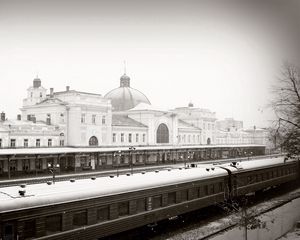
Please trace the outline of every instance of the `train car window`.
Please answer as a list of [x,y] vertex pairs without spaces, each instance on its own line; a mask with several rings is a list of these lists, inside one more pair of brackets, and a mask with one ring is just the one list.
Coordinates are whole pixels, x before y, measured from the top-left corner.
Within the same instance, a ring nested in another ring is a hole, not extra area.
[[271,171],[270,174],[270,178],[273,178],[273,171]]
[[269,176],[269,172],[266,172],[266,179],[267,181],[270,177]]
[[262,173],[261,176],[261,181],[264,181],[265,175],[264,177],[264,173]]
[[188,190],[182,190],[181,193],[181,201],[187,201],[188,199]]
[[140,199],[138,199],[137,202],[137,212],[142,212],[146,211],[146,199],[144,198]]
[[274,178],[277,177],[277,170],[274,170],[273,172],[273,176]]
[[193,199],[197,198],[198,190],[198,188],[191,188],[189,192],[188,200],[189,199]]
[[4,226],[3,230],[4,238],[5,239],[7,239],[12,240],[16,238],[13,236],[15,236],[14,231],[15,231],[14,228],[14,224],[12,223],[5,223]]
[[252,180],[253,182],[252,177],[253,176],[248,176],[247,178],[247,182],[248,184],[252,184]]
[[158,196],[153,196],[152,201],[152,209],[160,208],[162,205],[162,196],[160,195],[156,195]]
[[207,196],[208,194],[208,187],[209,186],[205,185],[203,191],[204,189],[204,195]]
[[36,223],[35,219],[30,219],[32,220],[26,220],[24,223],[24,236],[25,240],[27,238],[33,238],[35,237],[36,227]]
[[73,215],[73,225],[74,227],[78,227],[82,226],[87,225],[87,212],[85,211],[77,211],[79,212],[74,212]]
[[119,214],[119,216],[124,216],[129,215],[129,202],[122,202],[118,204]]
[[209,187],[209,194],[211,195],[215,193],[214,183],[213,185],[212,183]]
[[109,220],[109,207],[107,206],[103,206],[105,207],[101,207],[97,209],[97,221],[100,222],[106,221]]
[[223,192],[223,182],[220,182],[219,185],[219,192]]
[[47,235],[53,234],[54,233],[62,231],[62,218],[60,214],[55,215],[47,216],[45,220],[45,230]]
[[172,193],[168,193],[168,205],[171,205],[176,203],[176,192],[170,192]]

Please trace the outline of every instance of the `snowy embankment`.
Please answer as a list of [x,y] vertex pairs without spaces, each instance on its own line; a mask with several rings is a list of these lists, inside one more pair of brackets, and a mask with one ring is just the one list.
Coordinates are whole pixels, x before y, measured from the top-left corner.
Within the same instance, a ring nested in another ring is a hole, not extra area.
[[[260,219],[266,225],[262,228],[258,228],[247,231],[247,240],[271,240],[278,239],[289,231],[293,229],[297,220],[300,220],[300,188],[290,194],[262,203],[248,209],[247,212],[251,212],[258,216],[257,219]],[[245,239],[245,228],[239,224],[241,221],[241,213],[236,213],[207,224],[196,229],[190,230],[183,233],[180,233],[175,236],[168,238],[168,240],[196,240],[205,239],[218,240]]]

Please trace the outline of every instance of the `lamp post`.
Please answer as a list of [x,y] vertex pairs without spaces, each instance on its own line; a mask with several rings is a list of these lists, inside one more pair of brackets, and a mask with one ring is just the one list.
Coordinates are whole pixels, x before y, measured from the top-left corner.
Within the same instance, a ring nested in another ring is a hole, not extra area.
[[130,147],[129,148],[130,153],[131,167],[131,173],[133,176],[133,159],[132,152],[136,150],[136,148],[132,146]]
[[61,166],[58,164],[54,165],[53,163],[48,163],[48,170],[52,173],[53,177],[53,181],[52,179],[53,184],[55,184],[55,173],[56,169],[57,169]]
[[121,150],[119,150],[119,151],[114,153],[114,157],[117,157],[117,177],[119,177],[119,161],[122,155],[121,152]]

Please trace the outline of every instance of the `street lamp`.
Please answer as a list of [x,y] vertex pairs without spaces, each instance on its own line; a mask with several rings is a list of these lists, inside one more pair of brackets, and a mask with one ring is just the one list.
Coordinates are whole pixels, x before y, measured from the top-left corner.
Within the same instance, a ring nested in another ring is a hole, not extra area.
[[131,166],[131,173],[133,176],[133,159],[132,152],[136,150],[136,148],[132,146],[130,147],[129,148],[130,152]]
[[48,170],[52,173],[53,177],[53,181],[52,179],[53,184],[55,184],[55,173],[56,169],[59,169],[60,165],[58,164],[55,165],[51,163],[48,163]]
[[114,153],[114,158],[117,157],[117,177],[119,177],[119,161],[122,155],[121,152],[121,150],[119,150],[119,151]]

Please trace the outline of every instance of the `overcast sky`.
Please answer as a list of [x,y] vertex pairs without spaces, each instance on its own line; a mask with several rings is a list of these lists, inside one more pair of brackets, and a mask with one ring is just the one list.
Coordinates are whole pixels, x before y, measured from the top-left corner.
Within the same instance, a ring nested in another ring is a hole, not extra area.
[[188,0],[180,1],[95,1],[70,1],[26,1],[0,0],[0,111],[5,111],[9,118],[15,118],[22,104],[22,99],[26,97],[26,90],[31,84],[37,73],[46,89],[53,87],[55,91],[64,90],[66,85],[70,85],[71,89],[96,93],[104,95],[112,89],[119,86],[119,79],[124,71],[123,60],[127,61],[127,73],[131,78],[131,86],[143,92],[149,99],[153,105],[168,109],[187,105],[191,102],[197,107],[207,108],[217,113],[217,118],[233,117],[238,120],[243,120],[245,126],[266,126],[272,117],[271,111],[265,108],[270,98],[270,89],[278,76],[282,62],[286,60],[297,61],[299,50],[296,45],[300,42],[298,37],[300,8],[298,0],[292,1],[244,1],[192,1]]

